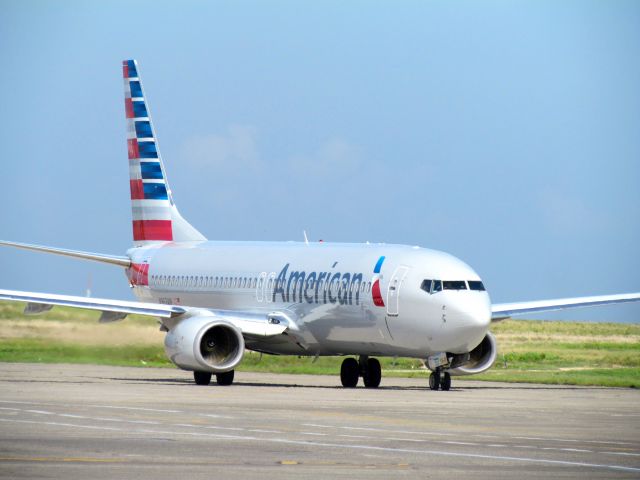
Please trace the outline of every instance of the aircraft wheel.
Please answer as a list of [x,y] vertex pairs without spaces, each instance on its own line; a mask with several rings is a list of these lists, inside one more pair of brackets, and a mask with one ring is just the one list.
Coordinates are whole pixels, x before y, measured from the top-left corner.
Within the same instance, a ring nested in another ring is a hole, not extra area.
[[211,380],[212,374],[209,372],[194,371],[193,373],[195,382],[198,385],[209,385],[209,384]]
[[432,372],[429,378],[429,386],[431,390],[438,390],[440,386],[440,373],[438,372]]
[[366,370],[363,374],[363,379],[365,387],[370,388],[378,388],[380,384],[381,380],[381,366],[379,361],[374,358],[367,359]]
[[451,375],[447,372],[445,372],[442,377],[441,380],[440,386],[441,390],[445,391],[449,391],[451,387]]
[[357,386],[359,375],[359,366],[357,361],[353,358],[346,358],[342,363],[341,368],[340,377],[343,387],[348,388],[353,388]]
[[234,379],[234,370],[229,370],[231,371],[216,374],[217,384],[223,386],[227,386],[232,384]]

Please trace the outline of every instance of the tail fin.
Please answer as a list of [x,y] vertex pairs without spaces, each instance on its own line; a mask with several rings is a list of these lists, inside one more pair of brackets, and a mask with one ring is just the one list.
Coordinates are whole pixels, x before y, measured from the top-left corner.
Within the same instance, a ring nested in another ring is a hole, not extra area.
[[148,108],[138,72],[138,66],[136,60],[124,60],[123,71],[125,95],[125,106],[127,125],[127,137],[133,224],[133,237],[135,246],[141,246],[156,242],[172,241],[181,242],[207,240],[180,215],[174,203],[159,152]]

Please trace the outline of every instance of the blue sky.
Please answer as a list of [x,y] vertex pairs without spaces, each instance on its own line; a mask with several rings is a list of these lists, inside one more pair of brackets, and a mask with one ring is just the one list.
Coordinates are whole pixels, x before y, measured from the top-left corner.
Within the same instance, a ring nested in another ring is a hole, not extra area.
[[[0,49],[1,73],[0,158],[2,173],[0,238],[122,255],[132,242],[121,68],[122,59],[137,58],[174,197],[183,215],[210,239],[251,240],[301,240],[304,228],[313,240],[415,244],[447,251],[471,264],[483,278],[495,302],[640,291],[640,239],[640,4],[631,1],[397,2],[146,2],[0,1]],[[132,298],[121,269],[5,248],[0,252],[0,287],[82,295],[91,276],[94,296]],[[629,305],[538,316],[542,318],[640,321],[640,305]]]

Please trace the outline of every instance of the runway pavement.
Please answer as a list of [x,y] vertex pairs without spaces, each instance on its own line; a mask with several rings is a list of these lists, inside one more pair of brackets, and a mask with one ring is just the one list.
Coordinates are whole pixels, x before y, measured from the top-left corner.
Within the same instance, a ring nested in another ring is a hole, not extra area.
[[187,478],[261,479],[274,478],[543,478],[640,478],[640,391],[629,389],[612,389],[455,381],[451,392],[432,392],[425,388],[426,379],[384,379],[380,390],[341,388],[338,377],[236,373],[236,383],[230,387],[194,385],[189,371],[72,365],[0,364],[0,478],[134,478],[138,479]]

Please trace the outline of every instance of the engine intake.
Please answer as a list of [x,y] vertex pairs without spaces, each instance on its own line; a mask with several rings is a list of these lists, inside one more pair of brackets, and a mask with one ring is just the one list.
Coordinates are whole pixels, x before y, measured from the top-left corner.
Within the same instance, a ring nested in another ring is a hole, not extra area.
[[241,332],[232,324],[214,316],[196,316],[181,321],[167,333],[165,340],[165,351],[172,362],[182,369],[196,371],[205,371],[213,373],[221,373],[234,369],[243,358],[245,345]]
[[494,336],[489,331],[479,345],[470,352],[466,354],[458,355],[454,355],[453,359],[451,363],[458,366],[449,370],[452,375],[469,375],[482,373],[490,368],[495,362],[497,355],[497,344]]

